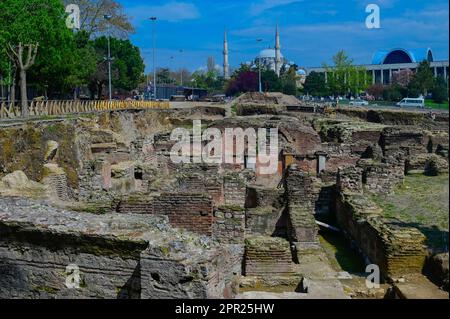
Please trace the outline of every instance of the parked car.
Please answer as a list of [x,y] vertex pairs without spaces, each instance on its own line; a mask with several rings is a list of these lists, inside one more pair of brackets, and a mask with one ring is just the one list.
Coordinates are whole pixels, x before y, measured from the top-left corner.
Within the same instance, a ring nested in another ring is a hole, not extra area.
[[368,106],[369,104],[369,102],[361,99],[355,99],[357,100],[350,101],[349,105],[352,106]]
[[423,98],[406,98],[395,104],[399,107],[410,107],[425,108],[425,99]]

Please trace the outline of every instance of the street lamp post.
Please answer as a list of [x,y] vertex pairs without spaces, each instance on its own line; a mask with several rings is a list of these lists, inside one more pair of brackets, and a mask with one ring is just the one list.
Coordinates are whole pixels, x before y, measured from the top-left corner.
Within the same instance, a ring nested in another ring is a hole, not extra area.
[[107,59],[108,63],[108,70],[109,96],[109,101],[112,101],[112,85],[111,66],[111,56],[110,37],[110,31],[109,22],[112,17],[111,15],[105,15],[104,17],[108,22],[108,55]]
[[152,17],[149,19],[153,22],[152,24],[152,28],[153,48],[153,71],[154,91],[154,99],[157,100],[157,87],[156,68],[156,47],[155,30],[155,26],[157,18],[158,17]]
[[183,67],[183,60],[182,53],[183,55],[183,50],[181,50],[183,49],[179,50],[181,58],[182,64],[181,68],[180,77],[181,86],[183,86],[183,70],[184,72]]
[[[261,54],[259,54],[258,57],[258,61],[259,77],[259,93],[262,93],[262,85],[261,68]],[[255,41],[259,42],[262,42],[262,39],[258,39]]]

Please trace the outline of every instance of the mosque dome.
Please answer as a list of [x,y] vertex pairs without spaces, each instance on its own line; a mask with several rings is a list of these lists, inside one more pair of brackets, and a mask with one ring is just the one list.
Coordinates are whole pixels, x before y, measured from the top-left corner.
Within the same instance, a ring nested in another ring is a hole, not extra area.
[[[260,52],[260,58],[266,58],[275,59],[276,57],[276,50],[274,49],[268,48],[270,49],[265,49],[261,51]],[[283,58],[283,56],[284,55],[280,54],[280,58]]]

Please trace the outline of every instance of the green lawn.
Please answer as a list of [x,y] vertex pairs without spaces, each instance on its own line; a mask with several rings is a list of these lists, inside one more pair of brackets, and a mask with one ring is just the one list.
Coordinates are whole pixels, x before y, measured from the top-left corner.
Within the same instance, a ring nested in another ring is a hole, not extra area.
[[449,102],[447,101],[441,104],[435,103],[434,101],[430,100],[426,100],[426,102],[425,103],[427,108],[437,109],[448,110],[449,110]]
[[443,250],[448,245],[447,241],[449,226],[449,175],[445,174],[437,177],[430,177],[423,175],[410,175],[406,176],[405,183],[396,189],[393,194],[386,196],[374,196],[374,200],[384,211],[385,217],[396,218],[411,226],[418,228],[427,236],[429,247],[438,251]]

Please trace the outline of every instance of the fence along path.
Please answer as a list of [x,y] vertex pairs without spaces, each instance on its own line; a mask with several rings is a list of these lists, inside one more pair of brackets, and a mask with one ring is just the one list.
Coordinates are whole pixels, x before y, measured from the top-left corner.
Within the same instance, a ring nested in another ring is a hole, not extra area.
[[[53,116],[100,111],[113,110],[136,109],[166,109],[170,108],[169,102],[147,101],[138,101],[134,100],[120,101],[72,101],[34,101],[30,102],[28,111],[30,116]],[[20,105],[13,105],[12,103],[4,102],[0,102],[0,119],[10,119],[17,118],[22,116]]]

